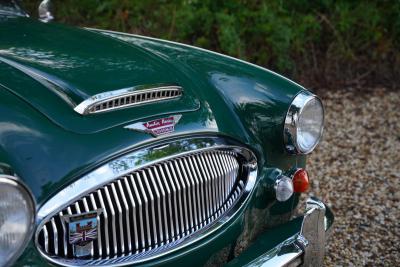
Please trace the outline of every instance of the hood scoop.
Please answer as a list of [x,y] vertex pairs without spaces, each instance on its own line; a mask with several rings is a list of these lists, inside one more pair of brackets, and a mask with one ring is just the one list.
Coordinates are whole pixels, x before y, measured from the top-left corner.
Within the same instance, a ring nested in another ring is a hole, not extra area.
[[176,85],[158,84],[153,85],[143,85],[100,93],[93,96],[85,100],[75,107],[74,110],[80,114],[84,115],[112,111],[118,109],[128,108],[133,106],[162,101],[180,98],[183,92],[182,87]]
[[[93,32],[57,24],[47,24],[27,19],[11,19],[6,24],[0,23],[0,37],[7,36],[0,41],[0,88],[6,89],[22,99],[53,122],[65,130],[81,134],[89,134],[101,132],[117,126],[122,126],[140,121],[147,121],[153,118],[196,111],[200,108],[201,94],[197,93],[201,86],[187,73],[177,68],[168,60],[139,46],[127,43]],[[18,28],[18,34],[12,33]]]

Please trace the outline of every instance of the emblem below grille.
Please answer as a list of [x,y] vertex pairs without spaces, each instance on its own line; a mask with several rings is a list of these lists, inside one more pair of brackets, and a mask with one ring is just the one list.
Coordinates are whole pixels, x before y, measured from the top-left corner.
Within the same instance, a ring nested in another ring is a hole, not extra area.
[[[43,220],[38,229],[36,237],[38,246],[43,255],[60,264],[88,264],[109,265],[113,263],[111,259],[118,259],[118,262],[139,262],[167,252],[181,245],[199,238],[222,221],[227,221],[227,217],[237,210],[246,198],[254,184],[255,160],[248,157],[253,153],[238,147],[224,147],[214,144],[214,146],[169,156],[149,163],[144,166],[123,174],[108,182],[89,191]],[[76,244],[69,242],[71,238],[70,227],[66,218],[80,218],[79,215],[92,214],[97,211],[97,217],[90,226],[96,225],[98,236],[89,242],[79,240],[86,249],[86,255]],[[123,164],[123,160],[119,159],[113,163]],[[164,144],[160,149],[167,149]],[[156,147],[156,152],[162,154]]]

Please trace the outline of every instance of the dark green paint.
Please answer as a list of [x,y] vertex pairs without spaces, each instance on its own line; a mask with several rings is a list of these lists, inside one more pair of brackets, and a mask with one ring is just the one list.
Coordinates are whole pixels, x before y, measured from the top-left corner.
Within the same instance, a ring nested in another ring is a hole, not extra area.
[[[151,135],[122,129],[125,124],[161,117],[167,114],[183,114],[182,118],[176,126],[173,134],[156,138],[161,141],[192,135],[217,135],[232,138],[251,148],[258,157],[259,171],[257,187],[251,198],[236,217],[215,235],[152,263],[174,266],[179,265],[204,265],[212,255],[218,255],[222,249],[231,249],[240,240],[253,240],[268,227],[287,222],[297,203],[297,196],[284,203],[276,203],[272,184],[279,173],[289,171],[296,167],[305,167],[305,156],[289,156],[284,150],[282,133],[284,117],[291,101],[298,92],[304,88],[270,71],[230,58],[191,47],[137,36],[73,28],[53,23],[46,24],[26,18],[0,18],[0,154],[1,170],[15,171],[33,192],[39,206],[59,190],[84,174],[112,158],[156,141]],[[73,111],[72,105],[100,92],[153,83],[177,83],[185,89],[184,98],[169,102],[144,105],[102,114],[82,116]],[[16,265],[42,266],[46,264],[31,243]]]

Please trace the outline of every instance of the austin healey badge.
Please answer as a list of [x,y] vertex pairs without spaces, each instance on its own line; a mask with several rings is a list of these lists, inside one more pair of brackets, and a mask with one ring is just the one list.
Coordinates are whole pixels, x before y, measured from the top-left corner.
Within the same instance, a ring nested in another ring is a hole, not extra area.
[[124,128],[132,130],[140,131],[148,133],[154,136],[155,137],[166,134],[174,132],[175,128],[175,126],[178,122],[182,116],[183,115],[173,115],[171,116],[162,118],[149,121],[145,122],[140,122],[125,126]]
[[74,256],[78,258],[90,256],[93,249],[93,241],[98,238],[98,217],[102,210],[96,210],[96,211],[78,214],[76,215],[68,215],[63,217],[68,226],[68,243],[72,245],[73,251]]

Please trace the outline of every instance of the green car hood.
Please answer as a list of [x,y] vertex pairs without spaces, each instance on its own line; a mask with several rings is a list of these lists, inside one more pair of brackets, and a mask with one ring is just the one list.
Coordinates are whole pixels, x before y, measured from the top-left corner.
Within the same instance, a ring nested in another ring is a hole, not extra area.
[[[22,98],[44,114],[55,123],[68,130],[80,133],[92,133],[130,120],[139,119],[152,115],[192,111],[199,108],[199,102],[195,93],[198,88],[170,64],[158,56],[139,47],[106,37],[84,30],[56,24],[47,24],[25,18],[11,19],[0,22],[0,79],[3,86]],[[97,115],[83,116],[72,110],[80,103],[94,95],[110,91],[144,85],[160,84],[176,84],[182,86],[184,91],[183,97],[174,101],[165,101]]]
[[[285,153],[283,142],[283,122],[290,104],[295,95],[304,88],[277,74],[257,66],[212,52],[180,44],[144,37],[91,29],[78,29],[54,23],[43,23],[27,18],[0,18],[0,172],[15,173],[28,185],[40,205],[62,188],[99,166],[129,151],[136,150],[151,144],[189,136],[217,135],[234,139],[253,150],[257,156],[259,169],[269,167],[284,170],[297,166],[305,166],[304,156],[290,156]],[[102,92],[140,85],[157,83],[173,83],[183,87],[184,94],[181,99],[138,106],[116,111],[82,116],[73,110],[73,106],[91,96]],[[125,130],[125,125],[165,117],[169,114],[183,115],[172,133],[155,138],[147,133]]]

